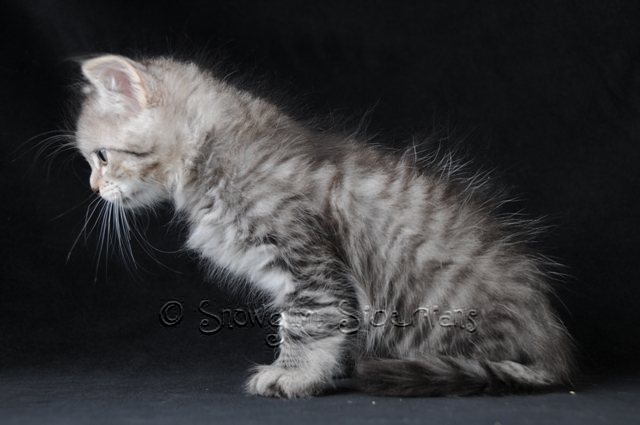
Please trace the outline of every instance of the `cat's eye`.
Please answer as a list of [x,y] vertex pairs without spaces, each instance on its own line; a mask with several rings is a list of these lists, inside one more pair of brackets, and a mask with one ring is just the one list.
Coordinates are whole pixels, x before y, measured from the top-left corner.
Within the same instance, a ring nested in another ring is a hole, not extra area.
[[108,161],[106,149],[100,149],[96,151],[96,154],[99,160],[102,165],[106,165]]

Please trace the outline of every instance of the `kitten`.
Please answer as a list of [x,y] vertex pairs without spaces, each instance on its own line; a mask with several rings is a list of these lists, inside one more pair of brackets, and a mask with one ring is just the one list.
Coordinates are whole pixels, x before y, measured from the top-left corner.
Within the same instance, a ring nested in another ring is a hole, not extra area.
[[541,261],[522,244],[512,225],[493,211],[493,202],[436,168],[422,167],[408,157],[385,153],[354,138],[316,132],[296,122],[272,104],[213,77],[195,65],[166,58],[151,58],[138,61],[108,54],[85,61],[81,66],[88,83],[77,126],[77,146],[91,166],[90,187],[106,200],[127,209],[151,207],[162,201],[172,201],[189,226],[188,246],[209,262],[243,277],[270,298],[272,307],[280,312],[278,357],[273,364],[256,367],[245,388],[251,394],[288,398],[312,396],[331,386],[334,378],[351,375],[363,390],[378,394],[408,396],[461,395],[543,389],[568,382],[572,365],[568,333],[549,307],[550,290]]

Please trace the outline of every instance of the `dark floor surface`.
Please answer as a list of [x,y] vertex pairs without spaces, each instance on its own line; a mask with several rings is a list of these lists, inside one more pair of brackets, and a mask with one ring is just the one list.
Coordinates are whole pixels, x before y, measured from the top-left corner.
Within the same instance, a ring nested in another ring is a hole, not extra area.
[[640,423],[640,376],[613,377],[597,376],[583,377],[573,392],[566,390],[550,394],[486,397],[414,399],[374,397],[344,390],[312,399],[283,401],[249,396],[242,393],[242,383],[246,372],[237,366],[218,362],[199,366],[193,364],[168,367],[160,364],[140,369],[131,364],[119,367],[87,364],[61,364],[46,366],[21,366],[0,372],[0,424],[74,424],[78,423],[105,424],[127,423],[147,424],[290,423],[319,424],[346,423],[403,424],[423,423],[506,424],[514,423],[535,424]]

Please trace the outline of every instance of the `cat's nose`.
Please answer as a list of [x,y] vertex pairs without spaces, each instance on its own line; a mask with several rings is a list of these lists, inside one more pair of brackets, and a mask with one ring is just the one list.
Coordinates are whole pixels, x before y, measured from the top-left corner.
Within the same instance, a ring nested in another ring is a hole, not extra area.
[[94,170],[93,169],[91,175],[89,179],[90,186],[93,192],[98,193],[100,189],[101,178],[100,177],[98,173]]

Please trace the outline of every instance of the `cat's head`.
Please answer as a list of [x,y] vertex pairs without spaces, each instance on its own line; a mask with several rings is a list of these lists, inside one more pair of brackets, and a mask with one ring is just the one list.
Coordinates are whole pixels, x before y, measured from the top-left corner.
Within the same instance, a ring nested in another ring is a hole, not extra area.
[[165,99],[170,96],[162,74],[162,67],[152,63],[143,64],[120,56],[106,55],[85,61],[82,65],[82,71],[88,83],[85,87],[85,97],[77,124],[76,139],[78,148],[91,166],[90,185],[102,198],[129,208],[145,206],[168,199],[170,195],[171,180],[175,174],[181,157],[181,149],[178,142],[181,136],[174,104],[169,106]]

